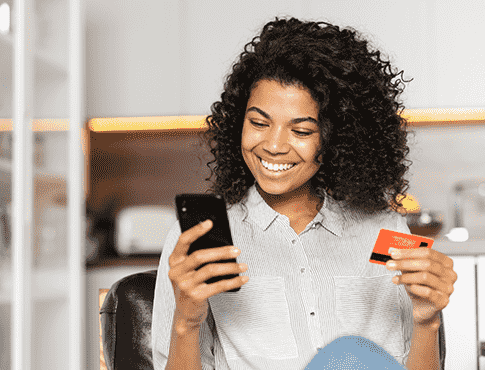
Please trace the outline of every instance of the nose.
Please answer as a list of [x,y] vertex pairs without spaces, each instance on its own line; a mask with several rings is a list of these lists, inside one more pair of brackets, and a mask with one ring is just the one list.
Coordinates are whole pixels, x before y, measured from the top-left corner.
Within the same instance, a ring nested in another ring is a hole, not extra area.
[[263,149],[270,153],[274,155],[279,154],[284,154],[289,151],[288,134],[287,130],[282,127],[274,127],[270,130],[267,130],[263,146]]

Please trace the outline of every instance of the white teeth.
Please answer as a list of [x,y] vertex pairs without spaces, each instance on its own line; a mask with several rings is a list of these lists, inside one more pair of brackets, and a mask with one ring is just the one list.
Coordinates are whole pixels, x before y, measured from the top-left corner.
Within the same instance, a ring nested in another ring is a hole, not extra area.
[[261,159],[261,162],[264,167],[272,171],[282,171],[287,170],[293,167],[295,165],[293,164],[275,164],[269,163]]

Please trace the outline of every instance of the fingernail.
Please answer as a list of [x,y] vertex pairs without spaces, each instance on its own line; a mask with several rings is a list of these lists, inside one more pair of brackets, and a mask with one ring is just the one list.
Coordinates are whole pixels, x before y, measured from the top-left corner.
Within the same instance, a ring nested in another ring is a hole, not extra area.
[[393,261],[388,261],[386,264],[386,268],[389,269],[394,269],[396,267],[396,263]]
[[388,253],[389,251],[389,253],[392,257],[396,257],[400,256],[400,250],[397,248],[390,247]]

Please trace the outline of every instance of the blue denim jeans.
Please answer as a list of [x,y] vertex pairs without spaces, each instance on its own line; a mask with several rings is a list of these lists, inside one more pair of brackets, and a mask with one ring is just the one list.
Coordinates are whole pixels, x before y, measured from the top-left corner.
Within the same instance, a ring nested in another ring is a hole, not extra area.
[[366,369],[379,370],[405,370],[405,368],[401,365],[385,350],[374,342],[365,338],[358,336],[344,336],[336,339],[318,352],[317,354],[307,366],[304,370],[362,370]]

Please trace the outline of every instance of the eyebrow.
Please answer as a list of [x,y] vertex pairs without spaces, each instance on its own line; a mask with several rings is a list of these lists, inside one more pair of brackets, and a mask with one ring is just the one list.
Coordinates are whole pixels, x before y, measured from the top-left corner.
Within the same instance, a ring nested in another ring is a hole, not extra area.
[[[294,123],[293,124],[302,122],[307,121],[313,122],[314,124],[318,125],[318,121],[311,117],[303,117],[301,118],[295,118],[290,120],[290,123]],[[272,118],[269,114],[258,108],[254,106],[251,106],[246,112],[255,111],[257,112],[266,118],[272,120]]]

